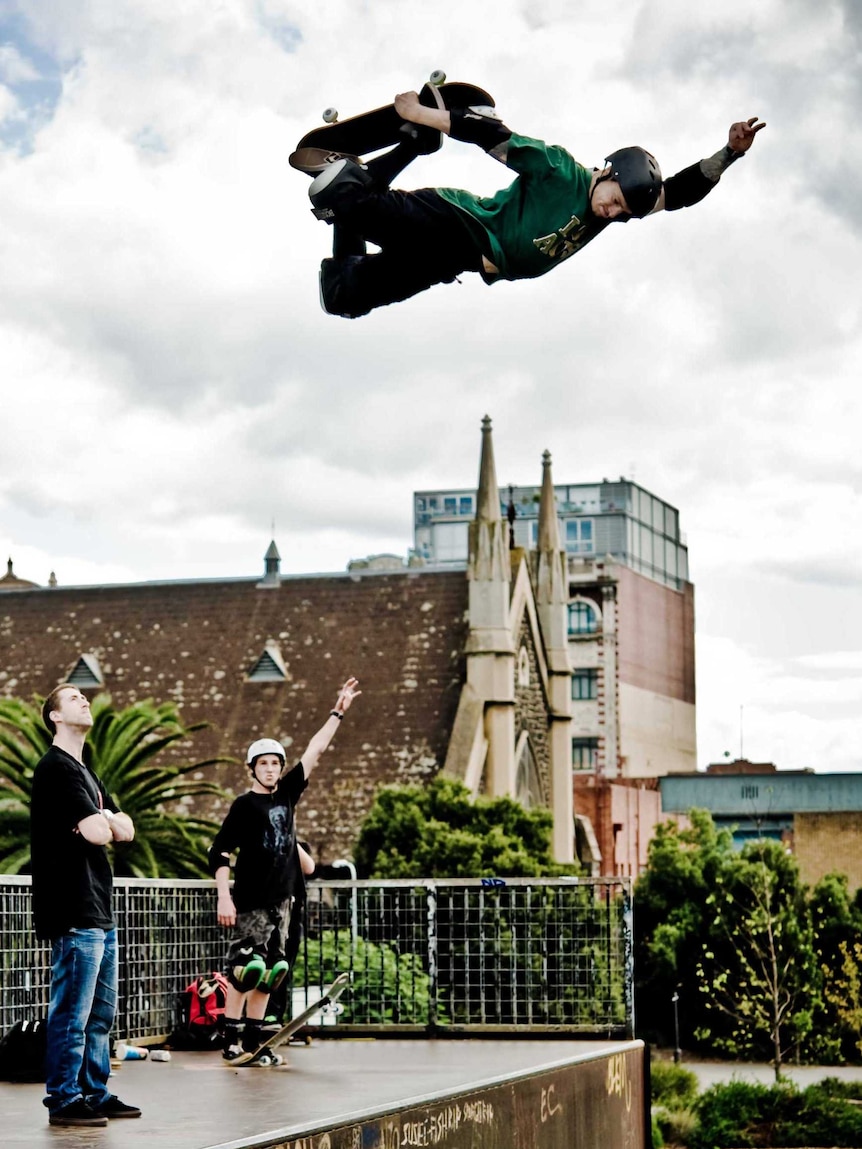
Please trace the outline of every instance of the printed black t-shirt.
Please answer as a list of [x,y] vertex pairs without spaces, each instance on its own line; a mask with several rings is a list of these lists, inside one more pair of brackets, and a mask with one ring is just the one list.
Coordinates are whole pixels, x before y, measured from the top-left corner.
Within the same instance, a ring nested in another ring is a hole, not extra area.
[[113,876],[106,846],[89,843],[76,829],[79,822],[103,808],[117,810],[93,771],[60,748],[52,745],[39,762],[34,773],[31,801],[31,856],[34,928],[39,939],[54,939],[74,928],[113,928],[112,897]]
[[261,794],[250,791],[233,801],[209,853],[211,873],[227,863],[224,855],[237,854],[234,871],[233,901],[238,912],[278,905],[287,898],[298,894],[303,881],[296,844],[294,807],[308,784],[301,761],[282,778],[273,794]]

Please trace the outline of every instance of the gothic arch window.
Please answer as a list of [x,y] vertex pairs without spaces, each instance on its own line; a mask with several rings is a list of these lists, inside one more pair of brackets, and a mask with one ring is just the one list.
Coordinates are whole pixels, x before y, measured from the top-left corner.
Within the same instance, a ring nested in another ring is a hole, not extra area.
[[530,683],[530,664],[529,655],[526,647],[522,645],[519,650],[517,666],[517,682],[519,687],[529,687]]
[[525,731],[518,740],[516,751],[516,775],[515,796],[518,802],[527,809],[546,806],[546,799],[544,794],[537,759],[528,735]]

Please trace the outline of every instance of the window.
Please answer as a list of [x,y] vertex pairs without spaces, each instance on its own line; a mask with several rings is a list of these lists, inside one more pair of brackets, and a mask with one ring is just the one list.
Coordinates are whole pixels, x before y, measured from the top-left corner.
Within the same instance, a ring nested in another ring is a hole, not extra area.
[[434,551],[436,562],[465,561],[468,556],[468,525],[465,521],[461,523],[435,523],[434,528]]
[[594,534],[593,530],[594,524],[592,519],[577,519],[575,520],[567,520],[565,524],[565,548],[567,553],[572,554],[594,553]]
[[82,689],[90,688],[104,685],[104,678],[96,654],[89,653],[81,655],[73,668],[66,677],[66,681]]
[[446,496],[444,499],[444,513],[454,515],[457,513],[457,499],[454,497]]
[[568,632],[569,636],[578,635],[588,635],[595,634],[598,629],[598,614],[594,605],[584,600],[580,600],[570,604],[568,610]]
[[597,766],[598,752],[598,738],[572,738],[572,766],[575,771],[595,771]]
[[460,496],[459,503],[459,513],[463,515],[470,515],[473,511],[473,496],[467,495],[469,496]]
[[598,669],[578,669],[573,672],[572,679],[572,690],[571,694],[572,700],[579,701],[596,700],[598,692]]
[[521,646],[518,657],[517,678],[519,687],[529,687],[530,683],[530,661],[528,652],[525,646]]
[[273,642],[267,642],[263,652],[248,674],[248,681],[262,681],[266,682],[283,681],[287,679],[287,672],[278,645]]

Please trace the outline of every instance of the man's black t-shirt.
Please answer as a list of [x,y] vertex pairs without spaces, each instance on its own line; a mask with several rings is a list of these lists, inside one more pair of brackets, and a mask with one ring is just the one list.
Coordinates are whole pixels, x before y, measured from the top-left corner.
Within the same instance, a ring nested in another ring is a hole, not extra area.
[[237,854],[234,872],[233,900],[238,912],[275,906],[291,896],[299,896],[303,882],[296,844],[294,807],[308,784],[301,761],[282,778],[272,794],[261,794],[250,791],[234,800],[215,839],[209,855],[212,873],[228,863],[224,855]]
[[53,939],[73,928],[114,928],[111,902],[113,881],[110,863],[106,847],[90,843],[75,829],[80,821],[104,808],[116,811],[116,807],[92,771],[60,748],[52,746],[39,762],[34,773],[31,802],[31,855],[34,925],[38,938]]

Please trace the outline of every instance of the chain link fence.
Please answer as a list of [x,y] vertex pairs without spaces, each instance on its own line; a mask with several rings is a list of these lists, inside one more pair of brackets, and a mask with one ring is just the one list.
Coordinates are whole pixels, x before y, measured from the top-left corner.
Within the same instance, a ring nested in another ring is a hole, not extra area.
[[[338,973],[349,972],[352,980],[339,1013],[317,1016],[327,1034],[517,1035],[524,1034],[631,1037],[634,1031],[632,961],[632,899],[629,879],[490,879],[367,881],[315,881],[309,884],[304,933],[285,1009],[291,1015],[313,1002]],[[227,947],[226,933],[217,925],[213,881],[116,879],[115,902],[120,962],[119,1010],[115,1031],[124,1038],[151,1038],[169,1033],[175,1025],[178,993],[197,976],[222,967]],[[31,934],[30,879],[0,875],[0,1033],[22,1018],[44,1015],[48,1001],[49,949]]]

